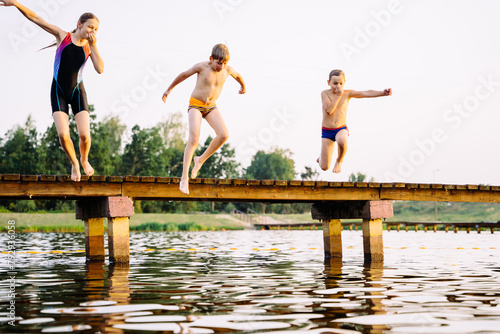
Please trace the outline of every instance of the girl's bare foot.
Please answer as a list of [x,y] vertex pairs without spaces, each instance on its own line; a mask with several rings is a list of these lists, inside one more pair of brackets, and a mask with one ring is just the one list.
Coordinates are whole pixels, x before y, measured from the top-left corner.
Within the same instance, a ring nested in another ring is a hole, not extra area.
[[71,176],[71,180],[77,182],[79,182],[81,178],[80,170],[80,166],[78,165],[72,165]]
[[92,176],[94,174],[94,170],[91,165],[90,165],[88,161],[81,161],[81,164],[84,171],[87,176]]
[[191,172],[191,178],[196,178],[198,172],[202,165],[203,164],[199,162],[200,158],[201,157],[195,157],[193,158],[194,166]]
[[333,169],[333,173],[339,173],[341,172],[342,162],[336,161],[335,165]]
[[185,194],[189,194],[189,184],[187,179],[183,179],[181,178],[180,184],[179,188],[181,192]]

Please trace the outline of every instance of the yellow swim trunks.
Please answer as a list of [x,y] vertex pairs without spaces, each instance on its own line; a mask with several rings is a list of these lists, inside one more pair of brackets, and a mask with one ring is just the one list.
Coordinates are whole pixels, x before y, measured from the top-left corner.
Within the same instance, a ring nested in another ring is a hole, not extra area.
[[203,119],[204,118],[213,110],[217,108],[216,104],[215,103],[211,104],[207,104],[195,98],[191,97],[189,103],[188,112],[190,108],[191,109],[196,109],[200,111],[202,115]]

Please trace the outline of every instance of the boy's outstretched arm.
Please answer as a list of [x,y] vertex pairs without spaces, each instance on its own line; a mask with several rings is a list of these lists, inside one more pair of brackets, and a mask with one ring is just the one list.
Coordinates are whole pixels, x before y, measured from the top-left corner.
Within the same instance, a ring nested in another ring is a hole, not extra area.
[[388,96],[392,95],[392,90],[393,89],[389,88],[382,91],[369,90],[365,91],[351,91],[350,93],[350,97],[355,98],[371,98],[375,97]]
[[244,82],[242,76],[231,67],[228,67],[229,74],[239,83],[241,87],[239,93],[240,94],[245,94],[246,92],[246,87]]
[[58,44],[66,36],[66,32],[54,25],[48,23],[31,10],[18,2],[14,0],[0,0],[0,6],[14,6],[29,20],[56,37]]
[[168,88],[164,93],[162,98],[163,102],[166,102],[166,99],[174,87],[188,78],[194,74],[198,73],[200,70],[201,63],[198,63],[191,68],[179,74],[173,81]]

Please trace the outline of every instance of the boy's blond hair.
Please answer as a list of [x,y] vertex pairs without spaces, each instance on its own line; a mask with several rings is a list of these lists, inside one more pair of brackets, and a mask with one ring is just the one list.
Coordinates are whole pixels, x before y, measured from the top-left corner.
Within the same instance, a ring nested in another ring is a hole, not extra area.
[[330,81],[332,76],[342,76],[344,79],[345,82],[345,74],[342,70],[336,69],[334,70],[332,70],[329,75],[329,81]]
[[226,45],[222,44],[217,44],[213,47],[211,55],[212,59],[221,61],[225,62],[229,61],[230,57],[229,51]]

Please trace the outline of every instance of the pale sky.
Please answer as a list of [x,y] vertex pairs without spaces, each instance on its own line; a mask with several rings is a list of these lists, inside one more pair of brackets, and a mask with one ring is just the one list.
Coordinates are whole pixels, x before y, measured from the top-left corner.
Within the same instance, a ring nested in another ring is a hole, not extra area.
[[[104,74],[98,76],[89,61],[83,75],[89,103],[95,105],[98,121],[111,114],[118,114],[130,130],[136,123],[145,128],[154,126],[172,113],[181,111],[187,124],[187,104],[195,83],[194,76],[175,88],[165,104],[161,101],[162,93],[179,73],[208,58],[213,44],[226,43],[231,53],[230,65],[244,77],[248,94],[238,95],[239,86],[231,77],[227,80],[218,104],[230,133],[229,144],[236,148],[237,159],[246,168],[256,151],[274,146],[291,150],[299,173],[308,165],[320,172],[319,180],[346,181],[351,173],[361,172],[380,182],[411,182],[500,185],[498,142],[500,118],[500,46],[498,42],[500,2],[493,0],[444,0],[440,1],[378,0],[341,1],[327,0],[298,1],[294,0],[146,0],[140,1],[118,0],[30,0],[22,2],[49,22],[69,31],[83,12],[91,11],[99,17],[98,47],[105,64]],[[16,124],[24,124],[29,114],[34,118],[39,132],[44,132],[52,122],[49,96],[55,48],[38,52],[43,47],[51,44],[54,38],[28,21],[13,7],[0,7],[0,132],[2,136]],[[346,89],[362,90],[392,88],[394,96],[371,99],[351,99],[347,119],[350,132],[348,148],[341,175],[321,171],[315,161],[319,154],[321,139],[321,91],[327,88],[328,72],[338,68],[346,72]],[[214,131],[204,122],[201,142]]]

